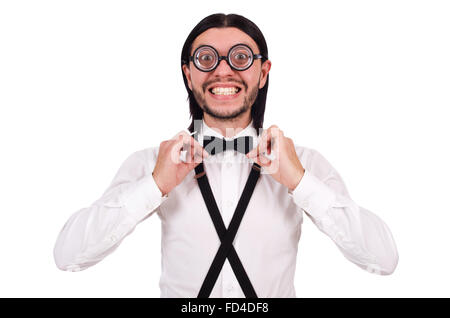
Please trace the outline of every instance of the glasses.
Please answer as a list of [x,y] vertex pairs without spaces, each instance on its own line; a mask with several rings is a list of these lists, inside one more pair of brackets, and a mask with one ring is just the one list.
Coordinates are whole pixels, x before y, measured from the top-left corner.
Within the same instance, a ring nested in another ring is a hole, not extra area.
[[226,60],[228,64],[233,70],[240,71],[244,71],[251,67],[255,59],[264,59],[265,57],[260,54],[254,54],[250,47],[244,44],[237,44],[230,48],[227,56],[220,56],[216,49],[214,47],[207,45],[203,45],[199,47],[194,51],[193,56],[189,56],[189,61],[193,61],[196,68],[203,72],[210,72],[217,68],[221,60]]

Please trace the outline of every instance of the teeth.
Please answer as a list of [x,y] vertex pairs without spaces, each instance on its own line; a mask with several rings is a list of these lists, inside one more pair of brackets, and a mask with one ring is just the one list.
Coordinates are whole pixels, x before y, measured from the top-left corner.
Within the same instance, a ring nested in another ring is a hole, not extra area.
[[216,95],[232,95],[238,92],[239,89],[236,87],[216,87],[212,89],[212,93]]

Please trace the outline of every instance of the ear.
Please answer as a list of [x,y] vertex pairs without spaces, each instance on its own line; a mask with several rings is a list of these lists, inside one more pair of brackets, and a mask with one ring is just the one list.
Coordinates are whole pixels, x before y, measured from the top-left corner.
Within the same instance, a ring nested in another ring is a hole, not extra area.
[[267,77],[271,68],[271,61],[269,60],[267,60],[262,64],[261,69],[260,78],[260,82],[259,89],[263,88],[265,86],[267,79]]
[[192,92],[192,87],[191,76],[189,67],[185,64],[183,64],[182,67],[182,69],[187,80],[188,84],[189,87]]

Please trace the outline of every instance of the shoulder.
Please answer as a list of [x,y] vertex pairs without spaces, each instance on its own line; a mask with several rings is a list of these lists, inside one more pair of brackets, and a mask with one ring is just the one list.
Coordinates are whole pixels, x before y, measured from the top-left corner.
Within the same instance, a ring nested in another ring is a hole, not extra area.
[[156,162],[158,156],[159,150],[159,146],[155,147],[150,147],[138,150],[131,154],[130,157],[134,157],[138,160],[141,160],[145,162]]
[[325,183],[329,186],[338,191],[339,193],[348,195],[348,191],[344,182],[342,178],[336,169],[332,165],[318,150],[311,148],[295,145],[296,152],[299,159],[305,170],[306,170]]
[[159,150],[159,146],[157,147],[150,147],[137,150],[128,155],[128,156],[125,161],[142,162],[151,161],[155,160],[156,161],[158,154]]
[[325,159],[325,158],[318,150],[311,148],[303,146],[297,145],[295,145],[295,148],[297,155],[305,169],[311,169],[326,166],[330,166],[329,162]]
[[152,171],[156,162],[158,154],[159,147],[149,147],[143,149],[137,150],[128,155],[122,163],[118,172],[116,178],[120,175],[125,176],[131,179],[136,179],[145,175]]

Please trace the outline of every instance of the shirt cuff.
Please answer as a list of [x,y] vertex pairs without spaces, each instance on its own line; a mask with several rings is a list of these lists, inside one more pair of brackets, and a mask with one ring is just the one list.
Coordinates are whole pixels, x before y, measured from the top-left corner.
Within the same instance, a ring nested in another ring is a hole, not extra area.
[[156,183],[154,180],[152,173],[143,177],[135,183],[133,187],[129,188],[122,193],[121,201],[123,205],[130,214],[138,221],[142,220],[144,218],[152,211],[161,205],[168,197],[167,195],[163,196]]
[[294,190],[288,193],[293,197],[294,203],[314,218],[320,218],[325,216],[327,211],[333,204],[336,198],[335,194],[331,188],[330,188],[323,182],[308,171],[306,170],[300,182]]

